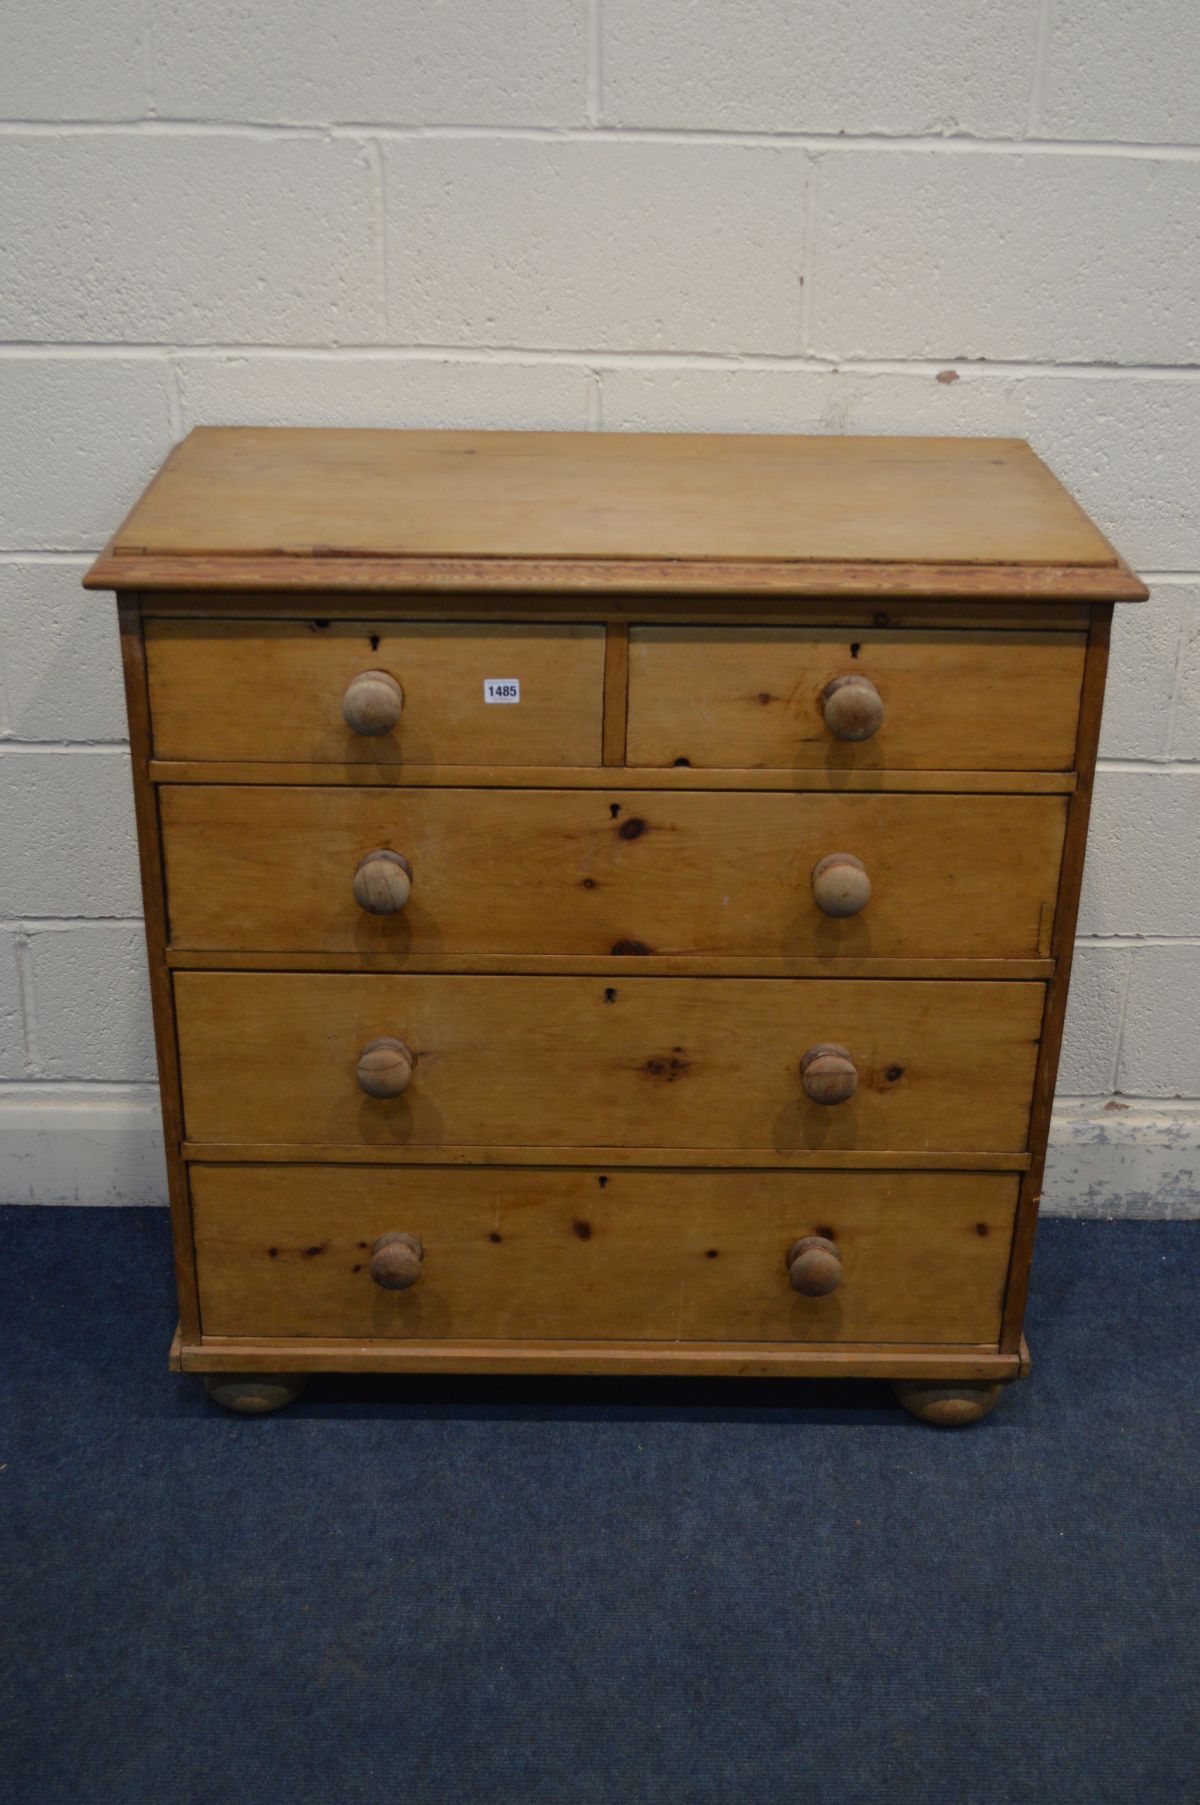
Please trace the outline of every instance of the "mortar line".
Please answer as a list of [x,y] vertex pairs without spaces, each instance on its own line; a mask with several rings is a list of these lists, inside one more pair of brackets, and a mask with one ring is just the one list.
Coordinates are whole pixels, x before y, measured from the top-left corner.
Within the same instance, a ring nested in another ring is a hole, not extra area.
[[0,1078],[0,1098],[8,1091],[10,1096],[28,1097],[39,1092],[48,1097],[61,1097],[62,1103],[69,1103],[71,1097],[64,1093],[82,1089],[102,1097],[109,1091],[121,1102],[129,1092],[143,1092],[145,1101],[157,1101],[159,1086],[154,1078],[84,1078]]
[[585,66],[584,70],[585,112],[589,124],[596,129],[602,126],[604,115],[603,72],[603,0],[586,0],[585,19]]
[[156,100],[154,18],[154,0],[144,0],[143,14],[144,24],[143,49],[146,109],[148,115],[153,119],[157,115]]
[[816,262],[816,242],[818,211],[818,199],[821,159],[815,156],[810,159],[804,211],[800,304],[798,327],[800,353],[807,356],[811,354],[811,325]]
[[442,343],[383,344],[373,341],[346,343],[266,343],[217,341],[187,345],[133,341],[10,340],[0,344],[0,360],[134,359],[259,357],[263,359],[379,358],[397,361],[551,364],[574,367],[752,370],[833,374],[936,376],[950,369],[967,381],[993,376],[1090,380],[1187,381],[1200,378],[1200,363],[1163,364],[939,357],[887,358],[773,351],[703,350],[645,351],[634,348],[578,346],[568,348],[510,344],[489,345]]
[[4,741],[0,750],[7,754],[21,755],[27,753],[68,753],[90,755],[97,754],[108,755],[128,752],[128,742],[124,740],[104,741],[40,741],[9,738]]
[[5,658],[2,643],[0,643],[0,743],[8,743],[14,731],[13,717],[9,692]]
[[1054,1107],[1057,1111],[1061,1106],[1086,1107],[1103,1109],[1105,1101],[1114,1096],[1119,1097],[1122,1104],[1134,1110],[1141,1109],[1162,1113],[1188,1115],[1200,1110],[1200,1096],[1159,1096],[1134,1093],[1114,1092],[1106,1100],[1105,1093],[1092,1093],[1056,1095]]
[[1171,762],[1177,717],[1182,697],[1183,679],[1183,661],[1189,635],[1189,623],[1185,612],[1181,608],[1174,639],[1172,662],[1172,687],[1168,705],[1164,744],[1165,748],[1164,757]]
[[1126,1013],[1133,968],[1133,959],[1130,952],[1124,960],[1123,980],[1120,989],[1118,1025],[1113,1051],[1110,1074],[1110,1084],[1113,1094],[1117,1092],[1126,1021]]
[[37,1034],[35,993],[30,936],[18,927],[14,935],[14,946],[17,964],[18,989],[21,1001],[23,1038],[23,1056],[27,1076],[31,1078],[46,1077]]
[[1054,0],[1041,0],[1037,28],[1026,125],[1026,137],[1033,140],[1042,122],[1042,116]]
[[371,181],[371,199],[377,286],[378,330],[381,342],[387,339],[389,314],[386,187],[385,161],[379,141],[376,137],[367,143],[366,152]]
[[142,927],[143,921],[142,916],[107,916],[103,915],[63,917],[43,917],[27,915],[8,919],[0,918],[0,930],[32,936],[44,932],[60,932],[95,926]]
[[129,121],[24,119],[15,117],[0,121],[0,134],[54,137],[96,135],[295,138],[402,139],[496,139],[537,142],[596,141],[658,142],[846,151],[941,152],[950,155],[1039,155],[1200,161],[1200,143],[1021,137],[974,137],[969,135],[793,132],[788,130],[630,126],[483,125],[467,123],[410,123],[371,121],[267,121],[157,117]]
[[173,440],[177,441],[184,436],[181,377],[176,356],[173,354],[168,356],[166,366],[166,395],[169,424]]
[[1171,760],[1168,756],[1155,760],[1145,760],[1102,758],[1097,760],[1097,769],[1110,773],[1123,774],[1139,774],[1147,772],[1159,772],[1190,777],[1200,776],[1200,761],[1192,759]]
[[586,395],[586,429],[595,432],[603,432],[603,400],[601,375],[599,371],[590,367],[586,373],[588,380]]
[[1094,933],[1075,936],[1075,945],[1115,951],[1140,949],[1146,947],[1187,947],[1200,946],[1200,936],[1193,935],[1114,934],[1108,935]]

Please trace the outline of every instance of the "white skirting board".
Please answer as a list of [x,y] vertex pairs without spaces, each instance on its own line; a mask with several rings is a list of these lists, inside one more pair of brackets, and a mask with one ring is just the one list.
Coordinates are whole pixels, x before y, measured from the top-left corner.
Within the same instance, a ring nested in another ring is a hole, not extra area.
[[[166,1190],[157,1094],[152,1086],[54,1084],[0,1085],[0,1202],[103,1205],[162,1205]],[[1200,1102],[1065,1100],[1055,1108],[1043,1197],[1043,1214],[1088,1217],[1200,1218]]]
[[11,1203],[111,1205],[165,1205],[166,1179],[158,1095],[153,1085],[84,1085],[27,1083],[0,1087],[0,1200]]
[[1060,1101],[1054,1108],[1042,1198],[1042,1214],[1072,1217],[1177,1219],[1200,1217],[1200,1103],[1193,1101],[1130,1101],[1116,1098]]

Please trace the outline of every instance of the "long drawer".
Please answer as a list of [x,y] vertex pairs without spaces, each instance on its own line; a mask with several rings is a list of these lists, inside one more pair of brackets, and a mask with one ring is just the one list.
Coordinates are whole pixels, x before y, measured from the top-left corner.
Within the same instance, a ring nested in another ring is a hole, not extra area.
[[[181,949],[437,954],[509,954],[1016,958],[1048,955],[1066,814],[1063,796],[819,794],[357,789],[167,785],[160,791],[172,945]],[[413,884],[408,902],[390,915],[374,914],[356,900],[355,873],[381,848],[407,859]],[[859,860],[870,896],[857,914],[824,913],[817,899],[845,907],[840,891],[827,894],[814,871],[838,852]]]
[[[1083,634],[769,627],[721,628],[641,626],[630,634],[627,763],[638,766],[827,768],[833,770],[1065,770],[1072,766],[1085,645]],[[826,720],[827,685],[853,677],[873,685],[883,723],[864,739],[839,739]]]
[[[311,1166],[192,1166],[191,1181],[203,1328],[206,1335],[436,1339],[637,1338],[671,1340],[975,1343],[997,1340],[1018,1181],[1007,1174],[568,1171]],[[800,1295],[790,1284],[785,1258],[797,1237],[831,1237],[841,1260],[841,1283],[825,1296]],[[405,1290],[383,1289],[371,1279],[371,1255],[376,1239],[392,1232],[413,1236],[424,1249],[417,1282]]]
[[[174,977],[187,1137],[192,1143],[726,1149],[1022,1150],[1025,1146],[1043,995],[1040,983],[655,978],[491,977],[184,971]],[[838,1103],[813,1101],[802,1086],[803,1055],[828,1042],[843,1048],[858,1077],[853,1096]],[[364,1049],[380,1039],[400,1042],[414,1060],[409,1088],[392,1098],[366,1095],[360,1085]]]
[[[603,704],[604,628],[589,624],[398,623],[344,620],[227,621],[166,618],[146,623],[146,647],[154,753],[159,759],[354,763],[383,765],[593,765],[599,763]],[[399,695],[399,717],[391,729],[369,733],[353,731],[343,711],[351,685],[366,673],[381,673]]]

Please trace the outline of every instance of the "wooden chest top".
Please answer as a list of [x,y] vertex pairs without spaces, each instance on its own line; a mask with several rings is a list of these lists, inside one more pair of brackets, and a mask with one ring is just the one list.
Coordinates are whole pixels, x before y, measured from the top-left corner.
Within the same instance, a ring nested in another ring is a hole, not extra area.
[[1022,440],[997,439],[738,436],[248,428],[197,428],[177,447],[88,576],[100,588],[389,590],[546,589],[927,596],[954,599],[1140,599],[1146,592],[1077,503]]

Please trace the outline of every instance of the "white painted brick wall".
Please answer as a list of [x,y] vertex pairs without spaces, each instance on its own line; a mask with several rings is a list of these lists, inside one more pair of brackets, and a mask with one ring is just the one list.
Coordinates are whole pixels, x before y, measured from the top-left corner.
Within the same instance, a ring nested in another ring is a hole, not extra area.
[[154,96],[159,113],[182,119],[321,124],[352,121],[466,125],[579,125],[585,122],[586,10],[575,0],[400,0],[357,0],[349,7],[322,0],[278,0],[250,7],[242,0],[207,0],[201,9],[187,0],[150,0],[154,48]]
[[1168,364],[1195,361],[1200,348],[1200,296],[1194,275],[1200,255],[1200,162],[1137,157],[1056,154],[948,155],[939,148],[833,154],[819,158],[816,269],[812,301],[812,349],[832,357],[966,358]]
[[597,378],[578,365],[543,362],[452,362],[442,358],[419,361],[400,353],[388,352],[352,357],[345,354],[180,357],[177,363],[182,429],[210,423],[313,426],[502,429],[513,424],[540,430],[583,430],[589,422],[589,407],[598,392]]
[[356,342],[376,336],[378,311],[368,147],[348,139],[144,134],[92,131],[63,135],[0,136],[0,237],[7,249],[0,271],[0,335],[70,342]]
[[13,11],[0,67],[0,823],[0,1196],[135,1201],[162,1195],[124,722],[111,603],[78,591],[80,573],[173,442],[197,422],[1019,434],[1029,438],[1152,583],[1152,602],[1119,615],[1048,1195],[1050,1208],[1196,1210],[1200,1147],[1200,357],[1200,11],[1191,0],[875,0],[490,0],[366,0],[347,8],[316,1],[48,0]]
[[539,348],[795,352],[798,345],[808,160],[788,150],[731,144],[632,142],[594,135],[590,141],[445,139],[410,140],[385,146],[389,336],[432,345],[531,345]]
[[603,55],[605,118],[616,125],[835,135],[968,133],[979,136],[1019,137],[1026,127],[1037,49],[1038,0],[1009,0],[998,6],[960,0],[839,0],[797,5],[781,0],[740,0],[737,6],[702,0],[605,0]]
[[1200,96],[1195,76],[1200,64],[1200,8],[1175,0],[1142,0],[1134,7],[1125,0],[1053,0],[1042,86],[1041,128],[1047,138],[1195,145],[1200,132]]

